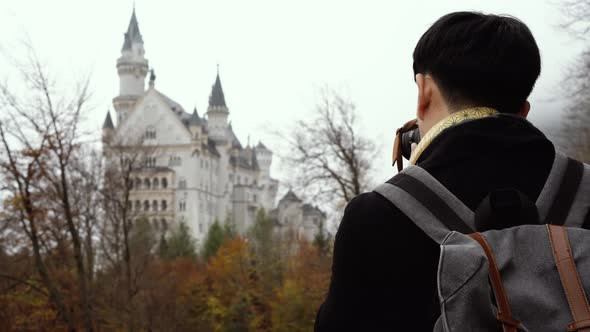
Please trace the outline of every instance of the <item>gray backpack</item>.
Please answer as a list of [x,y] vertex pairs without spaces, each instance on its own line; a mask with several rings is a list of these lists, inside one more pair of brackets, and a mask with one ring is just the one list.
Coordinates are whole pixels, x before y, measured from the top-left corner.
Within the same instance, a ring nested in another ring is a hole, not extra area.
[[418,165],[407,168],[387,183],[379,186],[374,190],[388,199],[441,247],[438,270],[437,285],[441,314],[433,331],[503,331],[507,332],[526,331],[534,332],[551,331],[590,331],[590,307],[586,296],[590,291],[590,230],[583,229],[590,227],[590,220],[584,220],[590,208],[590,167],[557,153],[547,182],[535,204],[541,221],[540,225],[525,225],[499,230],[490,230],[479,233],[475,230],[474,213],[447,189]]

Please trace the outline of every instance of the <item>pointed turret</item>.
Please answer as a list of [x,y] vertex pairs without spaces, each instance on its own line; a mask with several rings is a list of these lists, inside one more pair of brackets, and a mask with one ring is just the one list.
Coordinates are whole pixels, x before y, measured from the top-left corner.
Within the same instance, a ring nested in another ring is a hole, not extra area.
[[213,84],[211,93],[209,99],[209,105],[207,110],[208,126],[210,137],[219,142],[227,142],[231,139],[228,127],[228,119],[229,111],[226,104],[219,73],[219,65],[218,65],[215,83]]
[[227,108],[224,95],[220,79],[219,72],[218,70],[216,79],[214,85],[213,85],[211,94],[209,98],[209,106],[212,107],[222,107]]
[[192,126],[196,126],[201,124],[201,120],[198,114],[196,107],[195,107],[190,119],[189,120],[189,125]]
[[127,50],[131,50],[133,43],[139,43],[143,44],[142,36],[139,30],[137,18],[136,17],[135,8],[133,8],[132,16],[131,17],[127,31],[124,35],[124,42],[122,47],[122,51]]
[[113,122],[110,115],[110,111],[108,110],[107,109],[107,113],[102,129],[102,137],[103,143],[108,144],[110,141],[114,132],[114,127]]
[[[120,82],[119,91],[119,95],[113,99],[113,104],[117,114],[117,122],[120,123],[127,117],[134,106],[136,101],[145,93],[145,81],[148,71],[148,62],[144,55],[144,48],[143,39],[139,29],[135,8],[133,8],[127,31],[124,35],[124,42],[121,51],[121,55],[117,60],[117,70]],[[153,81],[149,82],[153,85]]]
[[111,112],[107,111],[107,115],[103,124],[103,130],[106,129],[114,129],[114,126],[111,118],[110,113]]

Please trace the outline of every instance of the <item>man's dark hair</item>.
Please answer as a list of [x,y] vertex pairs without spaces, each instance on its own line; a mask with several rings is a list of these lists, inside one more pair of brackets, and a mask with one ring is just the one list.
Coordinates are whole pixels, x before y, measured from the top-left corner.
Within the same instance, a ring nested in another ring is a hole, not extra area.
[[414,76],[419,73],[431,75],[439,87],[448,104],[455,108],[471,106],[484,106],[494,108],[501,112],[510,113],[518,112],[529,95],[540,73],[541,67],[539,50],[532,34],[528,27],[518,19],[507,16],[489,15],[473,12],[455,12],[441,17],[425,32],[418,42],[413,54],[413,64]]

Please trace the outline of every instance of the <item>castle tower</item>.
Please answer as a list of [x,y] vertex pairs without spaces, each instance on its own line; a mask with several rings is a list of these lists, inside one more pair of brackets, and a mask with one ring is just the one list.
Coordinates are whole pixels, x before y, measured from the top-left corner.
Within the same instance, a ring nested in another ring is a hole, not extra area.
[[107,109],[107,113],[102,129],[102,140],[104,144],[109,144],[111,140],[114,133],[114,127],[110,114],[110,113]]
[[256,154],[258,163],[261,170],[262,176],[266,178],[270,178],[270,170],[272,162],[273,153],[261,142],[259,142],[255,149]]
[[117,70],[120,82],[119,95],[113,99],[114,108],[117,112],[118,120],[119,124],[125,119],[137,100],[145,93],[145,80],[148,70],[148,61],[144,56],[143,40],[139,29],[134,7],[127,31],[124,35],[124,42],[121,51],[121,55],[117,60]]
[[225,99],[219,76],[219,68],[218,68],[216,80],[212,88],[211,94],[209,98],[209,105],[207,110],[209,137],[217,141],[222,142],[228,141],[228,119],[229,111],[226,105]]

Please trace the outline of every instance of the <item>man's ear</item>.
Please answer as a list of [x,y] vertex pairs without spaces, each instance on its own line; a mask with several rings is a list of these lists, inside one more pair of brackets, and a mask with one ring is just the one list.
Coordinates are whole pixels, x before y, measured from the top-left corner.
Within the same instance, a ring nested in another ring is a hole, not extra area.
[[430,89],[428,89],[425,75],[418,73],[415,77],[416,84],[418,89],[417,112],[417,119],[423,120],[426,112],[430,104],[431,98],[431,93]]
[[526,118],[530,110],[530,104],[528,100],[522,105],[520,111],[516,114],[524,118]]

